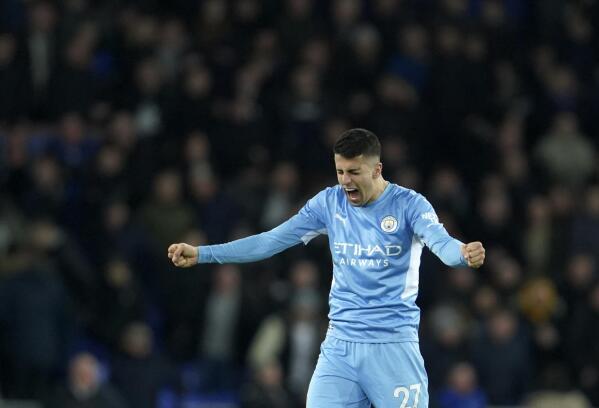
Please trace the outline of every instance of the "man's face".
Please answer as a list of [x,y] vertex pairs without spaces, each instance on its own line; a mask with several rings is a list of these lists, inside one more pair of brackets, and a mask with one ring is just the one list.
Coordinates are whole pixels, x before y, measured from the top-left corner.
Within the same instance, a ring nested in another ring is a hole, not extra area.
[[338,180],[339,183],[345,191],[347,197],[351,205],[356,206],[361,206],[367,204],[372,201],[375,191],[375,182],[381,174],[382,166],[377,157],[366,157],[362,155],[349,159],[335,153],[334,158]]

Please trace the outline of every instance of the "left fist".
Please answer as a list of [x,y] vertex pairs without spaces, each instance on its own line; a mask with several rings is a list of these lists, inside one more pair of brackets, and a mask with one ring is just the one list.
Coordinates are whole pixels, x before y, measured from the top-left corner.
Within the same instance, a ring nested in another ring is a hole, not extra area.
[[485,250],[481,242],[477,241],[461,245],[461,251],[463,256],[467,262],[469,267],[478,268],[483,265],[485,257]]

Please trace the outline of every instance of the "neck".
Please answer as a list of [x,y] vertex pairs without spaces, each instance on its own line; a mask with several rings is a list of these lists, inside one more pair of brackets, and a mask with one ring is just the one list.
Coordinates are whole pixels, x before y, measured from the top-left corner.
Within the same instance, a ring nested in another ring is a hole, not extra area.
[[373,202],[374,201],[380,197],[389,183],[388,181],[384,180],[382,176],[380,177],[379,177],[375,185],[374,193],[373,193],[372,197],[369,201],[369,203]]

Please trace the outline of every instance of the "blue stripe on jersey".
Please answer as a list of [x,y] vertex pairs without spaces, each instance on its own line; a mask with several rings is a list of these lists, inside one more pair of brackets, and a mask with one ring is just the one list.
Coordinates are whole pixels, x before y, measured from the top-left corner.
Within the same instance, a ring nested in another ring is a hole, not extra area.
[[249,262],[264,259],[301,242],[306,244],[317,235],[328,234],[333,266],[333,278],[329,298],[330,335],[344,340],[368,342],[412,341],[418,340],[419,309],[415,302],[418,292],[420,256],[424,244],[448,266],[467,265],[460,252],[461,242],[451,237],[439,221],[430,203],[421,195],[411,190],[390,183],[381,196],[375,201],[364,206],[354,207],[348,201],[344,191],[340,186],[327,188],[308,201],[297,215],[270,231],[224,244],[199,247],[200,263],[215,262],[222,263]]

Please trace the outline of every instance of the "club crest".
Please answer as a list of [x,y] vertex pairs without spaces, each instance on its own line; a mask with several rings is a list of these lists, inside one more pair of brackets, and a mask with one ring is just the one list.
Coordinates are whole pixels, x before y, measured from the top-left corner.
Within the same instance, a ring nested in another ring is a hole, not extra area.
[[393,233],[397,231],[399,225],[398,224],[398,220],[393,216],[390,216],[390,215],[383,218],[380,225],[382,230],[387,233]]

